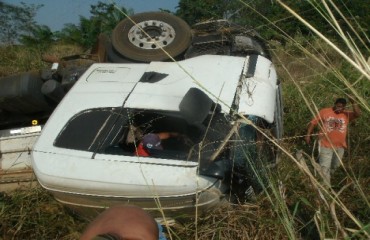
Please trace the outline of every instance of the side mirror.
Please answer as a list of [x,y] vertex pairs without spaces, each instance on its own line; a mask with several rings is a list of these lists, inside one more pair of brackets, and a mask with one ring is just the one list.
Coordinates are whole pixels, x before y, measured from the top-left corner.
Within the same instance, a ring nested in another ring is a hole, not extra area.
[[197,88],[191,88],[185,95],[181,102],[179,106],[180,112],[183,117],[189,124],[194,125],[200,125],[206,118],[211,110],[212,106],[214,106],[214,102],[201,90]]
[[211,177],[219,179],[225,179],[225,178],[227,174],[230,170],[230,166],[227,159],[226,161],[224,158],[224,160],[208,162],[201,163],[199,167],[199,174],[205,176]]

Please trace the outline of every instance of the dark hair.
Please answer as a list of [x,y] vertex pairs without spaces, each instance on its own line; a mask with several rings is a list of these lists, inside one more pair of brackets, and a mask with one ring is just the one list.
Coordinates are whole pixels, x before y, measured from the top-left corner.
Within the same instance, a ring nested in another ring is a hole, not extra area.
[[347,102],[346,99],[342,98],[337,98],[335,102],[335,104],[340,103],[344,105],[346,105]]

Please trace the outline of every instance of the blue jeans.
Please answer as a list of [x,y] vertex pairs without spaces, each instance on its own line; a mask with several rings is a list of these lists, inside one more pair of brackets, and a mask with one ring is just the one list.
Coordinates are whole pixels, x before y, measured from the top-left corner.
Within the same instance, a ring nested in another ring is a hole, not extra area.
[[332,148],[320,147],[319,150],[319,164],[320,164],[324,181],[329,187],[330,185],[330,174],[334,172],[336,168],[340,166],[341,162],[344,152],[344,148]]

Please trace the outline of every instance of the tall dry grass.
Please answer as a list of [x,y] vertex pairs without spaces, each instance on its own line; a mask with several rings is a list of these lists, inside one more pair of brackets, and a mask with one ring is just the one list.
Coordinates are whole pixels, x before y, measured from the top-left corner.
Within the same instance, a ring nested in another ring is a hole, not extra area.
[[[314,222],[315,237],[322,239],[329,238],[339,239],[346,238],[356,238],[365,239],[369,238],[369,168],[366,163],[368,159],[369,134],[370,130],[367,123],[369,118],[369,90],[370,84],[369,79],[370,68],[365,56],[342,29],[332,11],[337,11],[340,16],[344,16],[331,0],[329,5],[324,1],[325,10],[327,14],[322,14],[331,17],[324,19],[331,23],[342,40],[342,49],[336,45],[286,5],[280,1],[277,1],[286,9],[308,27],[317,34],[314,42],[296,36],[290,39],[292,45],[290,50],[295,49],[300,52],[300,59],[292,63],[286,60],[292,58],[287,50],[284,55],[278,52],[284,49],[279,48],[274,52],[276,62],[280,63],[280,76],[284,76],[285,102],[287,106],[294,107],[288,110],[289,114],[285,119],[287,133],[289,133],[289,126],[301,125],[303,130],[294,132],[295,136],[304,135],[309,119],[316,115],[319,109],[323,107],[332,106],[335,98],[355,96],[363,111],[362,117],[357,120],[355,124],[350,126],[349,133],[350,146],[340,169],[334,175],[334,188],[328,188],[322,184],[319,167],[317,167],[316,154],[313,147],[303,146],[302,141],[293,143],[295,147],[287,146],[288,153],[292,153],[301,147],[305,150],[303,156],[292,158],[286,162],[294,163],[293,167],[289,165],[282,169],[289,177],[291,171],[299,172],[298,184],[289,184],[291,190],[296,189],[290,199],[295,198],[294,204],[296,213],[300,211],[306,222]],[[296,195],[297,186],[303,189],[302,194]],[[295,92],[293,98],[289,98],[291,92]],[[358,207],[354,207],[353,202],[354,198]],[[362,171],[357,166],[361,164]],[[364,53],[368,53],[366,46]],[[319,12],[324,9],[315,9]],[[297,123],[290,125],[292,121]],[[293,104],[288,104],[289,100]],[[290,202],[286,202],[288,207]]]
[[31,48],[24,49],[26,48],[20,45],[8,46],[0,46],[0,77],[2,77],[10,75],[29,71],[34,70],[38,70],[44,68],[50,68],[50,63],[43,62],[42,57],[45,55],[51,55],[60,58],[71,55],[78,54],[82,53],[82,48],[76,45],[62,45],[56,44],[47,49]]

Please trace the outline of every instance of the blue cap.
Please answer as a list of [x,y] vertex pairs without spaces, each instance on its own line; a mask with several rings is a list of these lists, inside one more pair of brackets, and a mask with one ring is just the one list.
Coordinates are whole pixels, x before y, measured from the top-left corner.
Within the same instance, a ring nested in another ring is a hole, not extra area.
[[161,140],[159,136],[156,134],[150,133],[145,135],[142,140],[143,147],[149,150],[153,149],[158,150],[162,150],[163,148],[161,144]]

